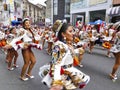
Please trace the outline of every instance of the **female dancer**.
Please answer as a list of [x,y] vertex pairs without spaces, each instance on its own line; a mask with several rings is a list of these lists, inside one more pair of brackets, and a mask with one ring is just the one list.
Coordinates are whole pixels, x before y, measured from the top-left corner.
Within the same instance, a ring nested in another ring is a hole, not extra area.
[[20,48],[22,49],[22,53],[24,62],[24,64],[22,68],[20,79],[24,81],[28,80],[28,78],[26,77],[33,78],[35,77],[33,76],[32,76],[31,72],[36,62],[35,56],[34,55],[31,49],[31,47],[35,47],[39,49],[41,49],[41,45],[35,43],[36,41],[36,37],[34,33],[33,33],[31,28],[29,19],[24,19],[23,22],[23,28],[21,28],[18,32],[18,34],[16,38],[12,40],[9,44],[4,47],[4,48],[8,49],[12,47],[16,50]]
[[[63,89],[63,87],[67,89],[67,90],[70,89],[82,88],[89,82],[90,78],[90,77],[79,70],[73,66],[74,58],[75,55],[74,48],[71,44],[71,43],[73,40],[73,28],[72,26],[65,23],[61,23],[57,30],[58,34],[57,36],[58,40],[58,41],[55,42],[53,49],[52,57],[52,61],[49,72],[43,79],[42,82],[46,83],[50,88],[50,90],[59,90]],[[47,81],[48,79],[45,78],[50,78],[49,81]],[[49,85],[47,84],[50,83]]]
[[111,49],[110,48],[111,53],[112,51],[115,57],[115,63],[113,67],[112,72],[110,75],[110,78],[113,79],[117,79],[117,77],[116,73],[118,69],[118,68],[120,65],[120,23],[118,23],[118,26],[117,24],[115,28],[116,32],[116,39],[114,45]]
[[52,46],[54,42],[55,35],[51,28],[49,28],[48,35],[48,41],[47,39],[48,44],[48,48],[47,52],[50,56],[52,53]]
[[94,28],[90,28],[92,29],[88,31],[89,44],[89,53],[92,53],[95,43],[95,42],[97,39],[96,34],[97,36],[97,31],[95,27],[92,27]]
[[44,32],[43,30],[41,35],[42,37],[42,46],[44,49],[45,42],[46,42],[48,38],[48,34],[49,28],[47,27],[45,27]]
[[[18,56],[18,55],[17,51],[13,48],[9,49],[7,51],[7,56],[6,57],[8,61],[8,70],[12,70],[15,69],[13,67],[14,67],[18,67],[18,65],[16,64]],[[11,28],[10,30],[10,34],[8,36],[7,40],[10,41],[8,40],[12,39],[16,37],[16,29],[15,28]],[[12,68],[11,64],[12,64],[13,57],[14,58],[14,62],[13,66]]]
[[[24,63],[23,68],[22,66],[21,77],[20,76],[21,80],[25,81],[29,79],[27,78],[26,77],[26,76],[30,78],[34,78],[34,76],[32,76],[31,72],[36,62],[35,56],[34,55],[32,51],[30,45],[29,47],[29,42],[31,42],[35,40],[34,35],[34,33],[32,32],[29,19],[24,19],[23,23],[23,27],[25,31],[28,36],[27,38],[25,37],[22,39],[25,44],[23,50],[22,48],[22,52]],[[29,36],[29,40],[25,40],[28,39]],[[27,72],[27,73],[26,75],[26,70]],[[28,72],[27,70],[28,69]]]

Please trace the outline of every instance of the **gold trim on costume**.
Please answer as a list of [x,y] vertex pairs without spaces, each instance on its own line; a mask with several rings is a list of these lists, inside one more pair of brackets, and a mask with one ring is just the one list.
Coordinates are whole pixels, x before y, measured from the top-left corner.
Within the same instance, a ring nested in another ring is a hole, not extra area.
[[52,82],[52,86],[59,85],[63,85],[63,82],[60,80],[55,80]]

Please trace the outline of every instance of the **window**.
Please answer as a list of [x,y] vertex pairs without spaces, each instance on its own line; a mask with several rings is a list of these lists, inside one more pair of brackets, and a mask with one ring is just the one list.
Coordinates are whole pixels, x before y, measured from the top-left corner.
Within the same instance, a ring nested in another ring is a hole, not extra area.
[[57,15],[58,13],[58,0],[53,0],[53,11],[54,15]]
[[65,0],[65,14],[69,15],[70,13],[70,0]]

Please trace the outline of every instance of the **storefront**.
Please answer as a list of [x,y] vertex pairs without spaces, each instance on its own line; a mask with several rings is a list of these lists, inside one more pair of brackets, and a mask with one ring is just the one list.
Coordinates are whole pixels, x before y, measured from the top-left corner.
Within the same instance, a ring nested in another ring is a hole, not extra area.
[[86,15],[86,11],[85,8],[86,10],[88,3],[87,5],[88,1],[87,3],[88,0],[72,0],[71,3],[71,7],[70,5],[71,9],[70,8],[71,12],[71,16],[70,20],[71,18],[70,23],[71,21],[72,25],[76,26],[76,22],[79,21],[82,23],[86,23],[85,22],[86,17],[85,19]]
[[114,23],[118,21],[120,21],[120,6],[116,6],[114,7],[113,7],[109,9],[108,10],[108,14],[110,17],[110,22]]
[[72,25],[76,26],[77,21],[81,21],[79,22],[84,23],[85,21],[85,12],[81,13],[76,13],[72,15]]
[[99,10],[95,11],[91,11],[89,12],[90,14],[90,21],[93,22],[99,19],[105,21],[106,11],[107,10]]
[[[104,21],[109,22],[107,21],[108,19],[108,15],[106,15],[107,9],[109,9],[110,6],[112,6],[112,0],[75,0],[75,1],[71,3],[71,10],[70,8],[71,12],[71,21],[73,25],[74,25],[77,19],[77,16],[83,17],[83,23],[88,24],[89,22],[93,22],[99,19]],[[75,2],[76,1],[78,2]]]

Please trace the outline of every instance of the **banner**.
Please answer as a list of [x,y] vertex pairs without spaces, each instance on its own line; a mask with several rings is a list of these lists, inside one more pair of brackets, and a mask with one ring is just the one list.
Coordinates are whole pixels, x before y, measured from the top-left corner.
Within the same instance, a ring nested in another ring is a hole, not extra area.
[[71,3],[71,10],[74,10],[79,8],[83,8],[87,7],[87,3],[86,0],[75,0],[74,3]]
[[102,3],[104,3],[108,1],[106,0],[89,0],[89,4],[90,6],[95,5]]

